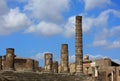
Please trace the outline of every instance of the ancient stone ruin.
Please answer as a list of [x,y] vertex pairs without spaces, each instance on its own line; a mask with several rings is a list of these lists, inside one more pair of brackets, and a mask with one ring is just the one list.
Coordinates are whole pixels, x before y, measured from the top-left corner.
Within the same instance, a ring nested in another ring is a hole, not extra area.
[[74,62],[70,64],[69,61],[69,49],[68,44],[62,44],[61,47],[61,52],[60,65],[58,62],[53,60],[53,54],[51,53],[45,53],[44,56],[45,62],[44,67],[40,67],[39,64],[39,62],[33,59],[27,58],[20,58],[16,57],[14,48],[7,48],[6,51],[6,55],[4,56],[0,56],[0,81],[120,81],[120,64],[117,63],[108,58],[94,60],[90,60],[88,55],[84,56],[84,58],[83,59],[82,38],[82,16],[76,16],[76,22],[75,35],[76,39],[75,44],[75,62]]

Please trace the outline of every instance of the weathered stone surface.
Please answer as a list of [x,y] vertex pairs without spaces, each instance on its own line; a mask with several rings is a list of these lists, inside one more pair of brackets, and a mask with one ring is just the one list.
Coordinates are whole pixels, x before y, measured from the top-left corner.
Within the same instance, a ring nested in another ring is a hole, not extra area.
[[0,73],[1,77],[0,75],[0,81],[93,81],[89,79],[91,78],[87,76],[82,75],[84,76],[73,75],[69,74],[63,74],[49,73],[41,73],[27,72],[2,72],[4,73]]
[[52,65],[53,61],[52,58],[53,60],[53,55],[50,53],[45,53],[44,57],[45,59],[45,65],[44,69],[45,67],[45,72],[52,72]]
[[12,48],[7,48],[6,51],[5,64],[5,70],[14,70],[14,57],[15,57],[14,53],[14,49]]
[[76,70],[77,75],[78,74],[81,73],[79,74],[83,73],[83,55],[82,42],[82,16],[76,16],[76,30],[75,28],[76,34],[76,66],[75,64]]
[[54,61],[52,67],[52,69],[54,73],[58,73],[58,61]]
[[69,72],[69,68],[68,63],[69,65],[68,60],[69,60],[68,57],[68,44],[62,44],[61,51],[61,72],[64,73],[68,73]]

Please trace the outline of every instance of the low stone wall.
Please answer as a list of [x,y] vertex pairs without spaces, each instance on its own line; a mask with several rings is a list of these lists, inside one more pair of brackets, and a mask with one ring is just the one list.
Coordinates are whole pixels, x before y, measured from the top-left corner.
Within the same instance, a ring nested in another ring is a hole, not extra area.
[[81,75],[83,76],[78,75],[68,74],[57,74],[53,73],[55,74],[51,73],[42,73],[28,72],[1,72],[0,75],[0,81],[93,81],[92,78],[91,78],[87,76]]

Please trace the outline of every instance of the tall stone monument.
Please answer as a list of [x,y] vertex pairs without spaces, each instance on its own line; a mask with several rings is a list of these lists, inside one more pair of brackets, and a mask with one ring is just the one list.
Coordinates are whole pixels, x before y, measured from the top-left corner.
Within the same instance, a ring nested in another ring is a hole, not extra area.
[[68,73],[69,71],[68,63],[69,65],[68,60],[68,44],[62,44],[61,51],[61,72],[64,73]]
[[75,28],[76,35],[75,33],[76,37],[76,62],[75,66],[76,70],[76,74],[83,74],[83,56],[82,43],[82,16],[76,16],[76,30]]

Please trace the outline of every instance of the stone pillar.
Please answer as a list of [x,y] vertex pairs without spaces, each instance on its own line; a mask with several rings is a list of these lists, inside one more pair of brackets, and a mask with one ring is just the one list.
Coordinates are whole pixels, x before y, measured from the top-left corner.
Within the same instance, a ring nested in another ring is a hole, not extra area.
[[98,77],[98,70],[97,66],[94,67],[95,71],[95,77]]
[[26,67],[26,71],[33,71],[34,69],[34,61],[31,59],[27,59]]
[[75,28],[76,34],[76,66],[75,64],[76,69],[76,73],[79,74],[83,74],[83,56],[82,43],[82,16],[76,16],[76,30]]
[[34,60],[34,71],[38,71],[39,63],[38,61]]
[[61,69],[62,71],[60,72],[67,73],[69,72],[68,61],[68,44],[62,44],[61,51]]
[[54,61],[52,66],[53,68],[52,69],[54,73],[58,73],[58,61]]
[[44,57],[45,61],[45,65],[44,69],[45,67],[45,72],[52,72],[52,66],[53,60],[52,62],[53,55],[50,53],[45,53]]
[[0,56],[0,72],[2,69],[2,56]]
[[14,57],[15,57],[14,53],[14,49],[12,48],[7,48],[6,51],[5,64],[5,70],[9,71],[14,70]]

